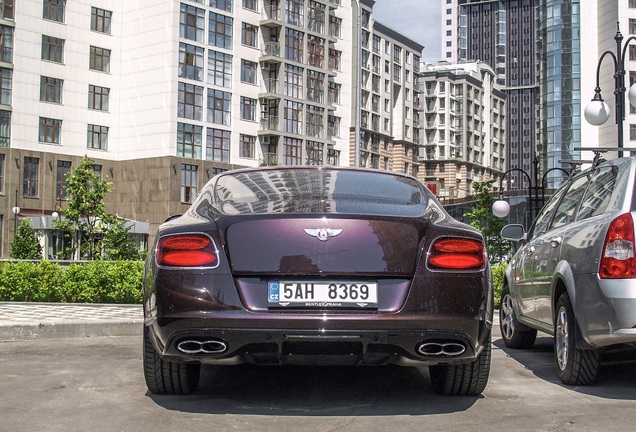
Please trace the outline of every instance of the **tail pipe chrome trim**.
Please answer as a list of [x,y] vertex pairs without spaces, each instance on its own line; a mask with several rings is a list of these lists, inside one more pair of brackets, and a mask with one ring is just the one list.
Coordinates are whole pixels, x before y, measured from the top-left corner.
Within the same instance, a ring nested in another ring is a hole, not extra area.
[[218,340],[206,340],[202,341],[198,340],[183,340],[177,344],[177,348],[180,352],[191,355],[196,354],[216,354],[221,353],[227,350],[227,345],[225,342]]
[[423,342],[417,347],[417,351],[421,354],[427,356],[446,356],[450,357],[457,356],[462,354],[467,350],[464,344],[456,342]]

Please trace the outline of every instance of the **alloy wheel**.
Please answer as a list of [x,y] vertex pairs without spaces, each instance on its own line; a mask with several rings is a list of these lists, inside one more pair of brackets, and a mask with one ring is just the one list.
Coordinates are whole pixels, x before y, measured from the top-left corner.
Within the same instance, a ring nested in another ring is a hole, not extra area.
[[562,371],[566,368],[568,363],[569,343],[569,330],[568,325],[567,312],[563,306],[558,311],[555,332],[555,342],[556,356],[559,369]]
[[512,300],[510,295],[506,294],[502,300],[500,308],[502,313],[500,317],[501,321],[501,329],[503,337],[507,339],[511,339],[514,334],[515,329],[514,320],[514,312],[512,306]]

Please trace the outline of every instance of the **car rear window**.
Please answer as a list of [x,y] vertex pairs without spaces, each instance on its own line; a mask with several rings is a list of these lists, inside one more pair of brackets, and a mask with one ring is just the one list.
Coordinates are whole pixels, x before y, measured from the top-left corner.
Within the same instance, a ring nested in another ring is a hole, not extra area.
[[600,169],[595,173],[585,194],[582,201],[577,219],[580,220],[590,217],[602,214],[607,210],[610,203],[610,199],[615,188],[617,171],[616,167],[608,167]]
[[272,213],[324,212],[408,216],[424,214],[429,197],[418,182],[412,179],[387,173],[371,173],[363,171],[328,169],[282,169],[278,170],[244,171],[225,174],[219,177],[215,185],[214,195],[216,207],[225,213]]

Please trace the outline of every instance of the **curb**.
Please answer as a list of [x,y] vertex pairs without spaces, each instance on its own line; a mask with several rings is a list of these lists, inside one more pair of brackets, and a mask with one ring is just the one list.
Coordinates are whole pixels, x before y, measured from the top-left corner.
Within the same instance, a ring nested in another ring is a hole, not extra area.
[[105,320],[101,321],[69,321],[57,323],[0,324],[0,342],[25,340],[46,339],[75,338],[100,337],[123,336],[142,336],[143,320],[129,321],[122,321]]

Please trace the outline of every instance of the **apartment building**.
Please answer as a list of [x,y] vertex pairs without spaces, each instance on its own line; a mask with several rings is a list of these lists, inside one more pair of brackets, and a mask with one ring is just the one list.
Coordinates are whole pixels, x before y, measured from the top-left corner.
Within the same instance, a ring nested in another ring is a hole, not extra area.
[[441,198],[463,198],[472,193],[472,183],[500,179],[506,168],[506,96],[496,81],[496,72],[483,62],[465,62],[467,63],[427,65],[422,69],[420,79],[422,112],[419,119],[422,127],[422,136],[425,146],[425,184]]
[[15,228],[20,218],[29,218],[43,233],[44,255],[55,255],[51,215],[65,212],[64,176],[85,154],[95,161],[95,170],[112,183],[113,192],[107,195],[107,211],[137,222],[132,230],[146,239],[167,216],[184,212],[205,182],[222,170],[276,164],[321,164],[350,165],[353,63],[354,7],[339,0],[196,0],[140,2],[113,2],[105,0],[0,0],[2,99],[0,103],[0,256],[7,257]]

